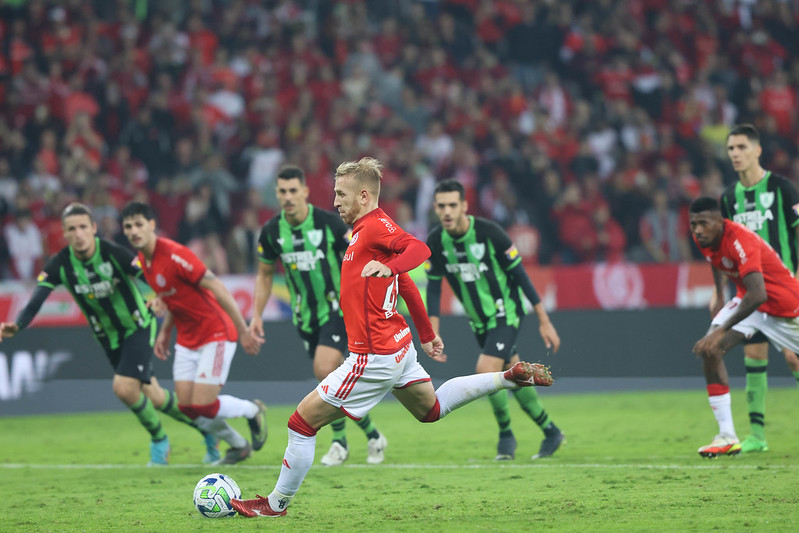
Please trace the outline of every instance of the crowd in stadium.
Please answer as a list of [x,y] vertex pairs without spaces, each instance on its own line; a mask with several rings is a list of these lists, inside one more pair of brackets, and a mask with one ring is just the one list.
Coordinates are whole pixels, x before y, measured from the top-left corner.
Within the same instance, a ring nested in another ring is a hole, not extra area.
[[736,178],[726,157],[726,134],[733,123],[752,122],[760,129],[764,167],[799,183],[799,57],[799,9],[796,2],[773,0],[670,1],[666,0],[344,0],[129,0],[5,1],[0,8],[0,211],[3,221],[0,278],[33,279],[44,261],[63,246],[60,213],[67,203],[78,200],[92,206],[102,237],[123,242],[117,214],[131,200],[147,201],[157,209],[161,233],[189,245],[217,274],[253,272],[257,262],[255,247],[261,225],[279,210],[274,197],[275,174],[283,163],[299,164],[307,172],[312,204],[332,210],[332,176],[337,164],[370,154],[386,164],[380,204],[400,225],[424,239],[431,224],[432,195],[436,182],[453,177],[465,185],[471,212],[493,219],[506,228],[529,259],[546,265],[594,261],[680,261],[695,257],[687,230],[686,203],[702,194],[716,196]]

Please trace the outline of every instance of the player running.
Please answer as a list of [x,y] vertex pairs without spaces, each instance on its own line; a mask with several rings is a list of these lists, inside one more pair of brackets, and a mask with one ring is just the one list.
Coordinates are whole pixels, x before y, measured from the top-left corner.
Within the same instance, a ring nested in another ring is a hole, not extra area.
[[[307,202],[309,192],[303,170],[295,166],[288,165],[281,168],[277,175],[276,193],[283,210],[265,224],[260,234],[258,247],[260,263],[256,277],[252,318],[249,328],[251,333],[259,338],[264,336],[262,314],[271,294],[275,265],[279,259],[283,264],[290,293],[293,322],[313,362],[314,375],[320,382],[343,362],[347,344],[347,338],[339,302],[341,262],[349,244],[349,228],[338,216],[315,207]],[[329,451],[321,458],[321,463],[328,466],[340,465],[350,456],[345,431],[345,417],[331,423],[333,438]],[[387,440],[376,428],[367,414],[356,422],[367,436],[367,464],[383,463]]]
[[[250,457],[253,450],[261,449],[267,437],[265,407],[260,400],[249,401],[232,396],[219,394],[228,376],[238,339],[248,354],[256,355],[263,341],[252,336],[231,294],[220,280],[186,247],[168,239],[157,237],[155,215],[150,205],[134,201],[125,207],[121,214],[124,233],[138,253],[145,278],[167,309],[163,323],[155,342],[155,355],[163,360],[167,360],[173,327],[177,328],[173,377],[181,411],[202,428],[230,445],[225,455],[215,464],[234,464]],[[251,432],[252,444],[228,424],[226,418],[246,417]]]
[[[439,315],[442,277],[446,278],[456,296],[463,305],[481,350],[476,367],[478,373],[506,370],[519,361],[516,340],[525,312],[522,301],[522,292],[528,298],[539,320],[539,332],[547,348],[557,353],[560,345],[560,339],[525,269],[515,246],[508,235],[494,222],[467,214],[468,206],[462,184],[454,180],[446,180],[439,183],[434,193],[434,208],[441,224],[432,230],[426,242],[432,253],[426,267],[428,279],[427,297],[428,311],[434,330],[439,331]],[[553,455],[564,441],[564,435],[545,411],[534,388],[521,388],[513,391],[514,396],[527,415],[540,427],[544,434],[538,453],[532,456],[533,460]],[[501,390],[488,395],[499,429],[496,460],[514,460],[517,443],[510,426],[510,414],[507,391]]]
[[[41,274],[31,298],[14,323],[0,323],[0,339],[12,337],[30,324],[53,289],[61,284],[69,291],[86,318],[96,339],[102,347],[114,371],[112,386],[114,393],[134,414],[151,436],[149,466],[168,465],[170,446],[154,406],[174,419],[198,427],[179,410],[174,392],[161,388],[152,371],[152,347],[157,325],[136,283],[142,273],[135,255],[128,250],[108,241],[96,237],[97,226],[89,207],[79,203],[72,203],[65,208],[61,216],[63,233],[67,246],[50,259]],[[214,462],[220,458],[215,439],[210,433],[203,432],[206,448],[204,462]]]
[[434,391],[428,372],[418,362],[409,326],[395,308],[398,294],[405,300],[421,338],[424,351],[435,360],[444,360],[443,343],[433,330],[418,290],[406,273],[422,263],[430,254],[426,245],[400,228],[378,206],[382,170],[379,161],[369,157],[341,164],[336,171],[335,206],[345,223],[354,224],[353,233],[342,267],[341,305],[348,337],[349,356],[344,363],[328,376],[302,400],[288,421],[289,439],[276,487],[266,498],[259,496],[250,500],[232,499],[232,504],[242,516],[283,516],[313,463],[316,434],[321,427],[346,415],[357,420],[370,411],[389,391],[421,422],[434,422],[475,399],[498,390],[537,385],[552,385],[551,373],[543,366],[519,362],[508,371],[453,378]]

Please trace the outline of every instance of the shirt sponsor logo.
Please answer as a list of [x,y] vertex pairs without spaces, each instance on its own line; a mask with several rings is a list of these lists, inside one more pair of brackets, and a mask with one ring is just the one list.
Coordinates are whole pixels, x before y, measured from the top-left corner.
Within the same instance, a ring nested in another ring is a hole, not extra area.
[[410,329],[411,328],[407,327],[405,328],[399,332],[393,335],[394,340],[398,343],[405,337],[410,333]]
[[764,212],[758,211],[750,211],[742,213],[733,214],[733,221],[744,225],[752,231],[757,232],[763,228],[767,221],[774,221],[774,216],[770,208]]
[[314,251],[304,251],[281,253],[281,259],[285,266],[293,270],[297,270],[303,272],[315,270],[318,260],[324,259],[325,255],[322,251],[318,249]]
[[350,252],[346,254],[345,254],[343,258],[343,261],[352,261],[354,258],[354,252]]
[[87,295],[88,299],[97,298],[104,298],[108,297],[114,293],[114,285],[112,281],[104,280],[95,283],[81,284],[77,284],[73,286],[74,294]]
[[743,247],[738,239],[736,239],[733,244],[739,256],[741,264],[742,265],[746,263],[748,259],[746,255],[746,253]]
[[390,233],[394,233],[396,230],[396,228],[389,219],[380,217],[379,219],[384,225],[389,232]]
[[445,267],[448,273],[455,275],[460,277],[461,281],[466,282],[475,282],[481,278],[481,273],[489,270],[485,264],[481,262],[477,265],[470,263],[464,263],[446,264]]
[[178,255],[174,253],[169,257],[175,262],[182,266],[182,267],[188,271],[193,271],[193,265],[191,264],[183,258]]

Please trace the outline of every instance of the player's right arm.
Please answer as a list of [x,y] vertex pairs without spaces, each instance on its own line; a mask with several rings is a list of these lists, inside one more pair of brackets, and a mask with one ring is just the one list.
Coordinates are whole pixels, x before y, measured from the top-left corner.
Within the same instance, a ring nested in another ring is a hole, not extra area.
[[50,260],[37,278],[37,284],[29,301],[19,314],[15,322],[6,322],[0,323],[0,342],[5,338],[11,338],[30,324],[53,289],[60,283],[58,274],[62,260],[63,250]]
[[251,334],[260,338],[264,337],[262,314],[271,295],[275,268],[275,263],[267,263],[262,261],[259,264],[255,282],[253,309],[253,315],[249,327]]

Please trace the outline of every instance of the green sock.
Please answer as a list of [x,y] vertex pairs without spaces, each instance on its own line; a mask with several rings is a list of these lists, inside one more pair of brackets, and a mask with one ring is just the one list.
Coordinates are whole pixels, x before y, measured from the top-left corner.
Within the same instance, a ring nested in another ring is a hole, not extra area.
[[192,420],[180,411],[176,394],[172,391],[164,389],[165,397],[164,403],[159,408],[159,410],[174,419],[192,426],[195,427]]
[[794,371],[796,372],[792,372],[793,375],[797,382],[797,386],[799,386],[799,371]]
[[542,429],[550,425],[551,420],[548,414],[544,409],[534,388],[535,387],[523,387],[512,391],[514,395],[522,408],[535,423]]
[[139,421],[151,435],[153,441],[159,441],[165,438],[166,434],[163,429],[156,410],[152,403],[145,394],[140,392],[140,398],[134,405],[130,406],[131,411],[135,414]]
[[493,409],[493,412],[499,426],[499,430],[500,436],[507,436],[510,432],[510,421],[511,423],[509,408],[508,395],[506,390],[501,390],[487,395]]
[[371,420],[370,416],[367,414],[360,420],[356,422],[360,428],[364,431],[368,439],[375,439],[379,438],[379,433],[374,425]]
[[746,398],[748,407],[751,431],[753,435],[765,440],[765,402],[767,390],[767,360],[756,359],[745,357],[744,359],[746,371]]
[[347,441],[345,433],[345,418],[341,418],[331,423],[331,427],[333,431],[333,441],[338,441],[343,447],[347,448]]

